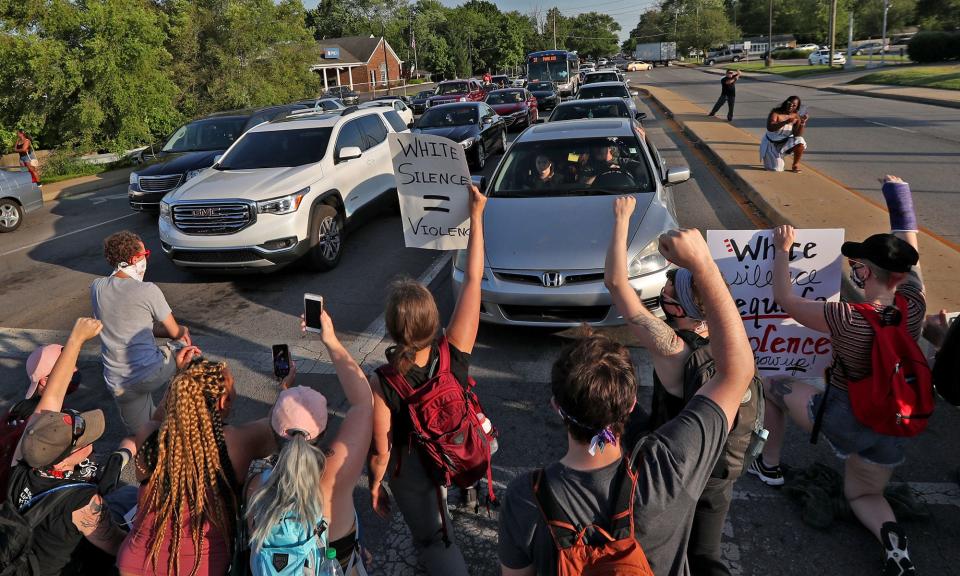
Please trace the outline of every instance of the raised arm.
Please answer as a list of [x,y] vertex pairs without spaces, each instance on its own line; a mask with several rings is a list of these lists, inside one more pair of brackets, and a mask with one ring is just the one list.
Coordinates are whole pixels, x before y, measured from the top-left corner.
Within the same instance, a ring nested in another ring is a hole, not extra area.
[[[685,357],[684,352],[685,344],[666,323],[652,314],[642,303],[639,297],[630,284],[628,279],[627,250],[629,223],[630,217],[635,209],[636,201],[633,196],[622,196],[614,200],[614,227],[605,262],[604,282],[618,311],[626,320],[630,331],[639,342],[646,349],[657,359],[675,359],[681,362]],[[663,382],[676,380],[671,378],[660,378]],[[678,396],[680,391],[668,390]]]
[[481,302],[481,287],[484,265],[483,213],[487,199],[476,186],[469,185],[471,222],[463,284],[451,319],[446,332],[447,338],[459,350],[468,354],[473,350],[479,325],[479,318]]
[[75,370],[80,351],[84,343],[98,335],[102,328],[102,323],[97,319],[81,317],[77,319],[69,337],[48,378],[46,387],[36,408],[34,414],[44,411],[61,411],[68,386]]
[[[909,183],[894,175],[886,175],[882,180],[882,191],[888,208],[891,232],[898,237],[911,245],[919,252],[918,232],[919,228]],[[922,289],[923,285],[920,271],[920,262],[910,270],[907,281],[918,284]]]
[[660,236],[660,251],[670,261],[691,271],[699,289],[710,328],[711,346],[717,372],[698,392],[716,402],[724,412],[729,426],[733,425],[742,399],[753,377],[755,370],[754,357],[738,310],[700,232],[696,230],[673,230]]
[[94,494],[86,506],[71,513],[74,526],[90,543],[112,556],[116,556],[123,541],[127,534],[113,523],[106,505],[99,494]]
[[787,225],[782,225],[774,229],[774,238],[775,252],[773,284],[775,301],[790,317],[806,327],[825,333],[830,331],[824,314],[825,302],[806,299],[796,294],[792,288],[789,271],[790,251],[795,242],[796,235],[794,227]]

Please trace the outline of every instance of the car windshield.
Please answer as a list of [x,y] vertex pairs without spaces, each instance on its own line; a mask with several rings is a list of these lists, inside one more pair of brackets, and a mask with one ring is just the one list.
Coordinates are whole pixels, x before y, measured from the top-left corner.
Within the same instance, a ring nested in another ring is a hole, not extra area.
[[609,73],[602,73],[592,74],[586,77],[585,82],[590,83],[613,81],[619,81],[619,77],[614,71]]
[[565,103],[558,107],[549,119],[552,121],[591,118],[601,118],[630,117],[629,111],[627,107],[621,100],[617,102],[599,102],[595,103],[585,102],[575,102]]
[[443,83],[438,86],[436,93],[440,95],[464,93],[469,92],[468,87],[466,82],[454,82],[452,83]]
[[431,90],[426,90],[419,92],[416,97],[416,98],[420,99],[423,98],[427,98],[433,95],[435,91]]
[[488,94],[487,103],[492,105],[519,103],[523,102],[524,100],[522,92],[518,91],[513,91],[509,92],[495,92]]
[[234,118],[212,119],[192,122],[181,127],[170,136],[162,148],[162,152],[183,152],[227,149],[241,134],[248,118]]
[[462,106],[460,107],[449,107],[428,109],[420,119],[417,125],[418,128],[435,128],[453,126],[458,126],[476,124],[478,121],[478,114],[476,106]]
[[591,99],[611,97],[626,98],[630,96],[625,86],[621,85],[605,86],[590,86],[588,85],[581,88],[577,95],[577,99]]
[[635,136],[622,137],[536,141],[515,143],[510,147],[491,188],[490,197],[515,198],[601,195],[610,195],[655,191],[655,184],[640,144]]
[[319,162],[324,156],[331,135],[332,127],[283,130],[275,130],[249,133],[232,148],[216,166],[219,170],[240,170],[299,166]]
[[529,85],[529,89],[532,91],[554,91],[554,84],[551,82],[537,82]]

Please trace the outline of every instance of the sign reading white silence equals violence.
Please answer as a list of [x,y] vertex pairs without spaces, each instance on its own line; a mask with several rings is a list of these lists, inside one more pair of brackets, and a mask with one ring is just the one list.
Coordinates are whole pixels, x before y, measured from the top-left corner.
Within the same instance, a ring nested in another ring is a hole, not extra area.
[[[712,255],[729,287],[743,320],[761,375],[788,374],[799,377],[812,378],[822,376],[831,359],[830,335],[804,327],[795,321],[774,301],[773,276],[775,252],[772,230],[712,230],[707,232],[707,240]],[[842,269],[840,249],[844,236],[843,229],[796,230],[796,240],[790,252],[790,279],[794,292],[804,298],[826,302],[839,300]]]
[[469,186],[471,178],[462,147],[456,142],[439,136],[404,133],[391,133],[388,138],[397,186],[406,247],[446,250],[466,249],[469,238]]

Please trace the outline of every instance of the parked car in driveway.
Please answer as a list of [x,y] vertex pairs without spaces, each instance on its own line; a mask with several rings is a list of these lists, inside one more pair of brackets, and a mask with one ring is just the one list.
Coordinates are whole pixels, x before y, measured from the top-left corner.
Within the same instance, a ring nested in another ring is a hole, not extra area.
[[614,97],[610,98],[582,99],[568,100],[558,105],[553,111],[548,119],[548,122],[592,118],[634,118],[640,121],[647,116],[643,113],[633,112],[622,98]]
[[737,62],[749,60],[749,53],[741,49],[732,49],[727,48],[708,52],[704,62],[707,66],[712,66],[715,64],[720,63]]
[[[594,325],[614,325],[624,323],[603,284],[604,263],[613,215],[613,197],[629,193],[637,197],[637,210],[630,222],[628,261],[630,282],[648,308],[656,311],[659,293],[666,279],[667,262],[658,251],[659,234],[678,225],[670,185],[690,178],[686,166],[666,170],[657,149],[644,137],[632,119],[577,120],[540,124],[526,130],[512,143],[486,188],[487,202],[484,216],[485,252],[485,279],[482,293],[481,320],[492,323],[559,327],[575,326],[584,322]],[[465,250],[455,256],[453,270],[453,289],[458,292],[463,281]]]
[[188,123],[177,129],[162,145],[159,150],[146,150],[141,153],[146,165],[131,173],[129,178],[128,197],[131,208],[137,211],[156,212],[163,196],[187,182],[214,164],[215,158],[229,148],[235,140],[252,127],[292,112],[309,109],[306,105],[296,103],[279,106],[217,113]]
[[807,51],[812,51],[819,50],[821,46],[811,43],[807,43],[809,44],[804,44],[797,46],[796,50]]
[[330,88],[324,93],[324,97],[331,97],[339,99],[345,106],[355,105],[359,103],[359,95],[357,92],[346,86],[335,86]]
[[[818,50],[811,53],[808,58],[808,63],[811,65],[825,65],[829,64],[830,50],[826,49],[827,50]],[[833,64],[843,65],[847,62],[845,56],[842,52],[836,51],[833,54]]]
[[551,110],[561,101],[561,97],[554,82],[544,81],[537,81],[529,83],[527,88],[537,100],[538,111],[541,113]]
[[12,232],[16,230],[22,225],[25,215],[43,207],[43,200],[41,188],[33,180],[31,173],[24,168],[18,168],[0,169],[0,233]]
[[400,98],[380,98],[363,103],[359,106],[360,108],[383,107],[393,109],[399,115],[406,125],[411,125],[414,121],[414,113]]
[[432,106],[421,116],[414,127],[413,132],[442,136],[459,143],[465,150],[470,163],[477,170],[483,169],[491,153],[495,151],[506,151],[507,143],[507,123],[488,104],[481,102],[464,102]]
[[537,122],[539,118],[537,100],[535,96],[527,90],[522,88],[509,88],[500,90],[496,90],[489,92],[486,101],[499,116],[503,117],[508,127],[526,127]]
[[620,82],[600,82],[582,86],[576,97],[576,100],[588,100],[600,98],[617,98],[622,100],[629,109],[632,116],[636,116],[638,111],[634,97],[637,96],[637,92],[630,91],[624,83]]
[[889,52],[889,44],[885,45],[878,41],[876,42],[867,42],[859,45],[854,48],[853,54],[857,56],[875,54],[880,54],[884,52]]
[[252,128],[231,146],[217,164],[164,198],[160,205],[159,233],[162,251],[178,266],[197,269],[269,271],[304,257],[314,269],[327,270],[337,266],[342,254],[344,225],[381,199],[388,199],[396,184],[386,135],[404,126],[394,110],[378,107],[367,109],[351,107],[339,112],[294,115]]
[[436,88],[435,94],[427,99],[427,108],[438,105],[455,102],[481,102],[485,100],[487,91],[479,81],[471,78],[472,79],[466,79],[446,81],[439,83]]
[[417,93],[411,100],[411,104],[410,106],[415,114],[422,114],[426,109],[426,105],[428,98],[434,95],[436,91],[432,90],[423,90]]

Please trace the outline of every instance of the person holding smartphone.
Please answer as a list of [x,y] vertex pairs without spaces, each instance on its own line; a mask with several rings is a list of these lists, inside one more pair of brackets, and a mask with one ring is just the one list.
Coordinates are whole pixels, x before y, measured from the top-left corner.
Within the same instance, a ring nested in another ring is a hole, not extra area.
[[[418,455],[406,455],[412,425],[407,410],[396,391],[377,374],[370,379],[374,394],[373,438],[369,460],[371,498],[374,512],[387,519],[391,513],[390,499],[383,485],[388,469],[392,470],[389,481],[390,489],[411,532],[420,561],[430,575],[458,576],[469,574],[463,556],[453,537],[449,512],[446,507],[446,490],[427,474]],[[472,184],[469,188],[471,224],[463,286],[447,329],[441,333],[439,311],[432,295],[426,286],[411,279],[400,279],[392,283],[387,300],[385,315],[387,331],[397,344],[386,352],[389,364],[414,389],[420,388],[434,377],[442,345],[447,347],[451,372],[461,385],[467,386],[470,358],[478,332],[484,257],[483,212],[487,198]],[[404,452],[401,469],[398,452]]]
[[790,96],[778,107],[771,110],[767,119],[767,132],[761,140],[760,151],[760,157],[765,170],[783,172],[785,167],[784,156],[793,154],[793,161],[791,171],[795,173],[801,173],[800,162],[807,147],[807,143],[803,135],[808,118],[806,107],[802,105],[800,98],[796,96]]
[[735,85],[742,73],[738,70],[728,69],[721,81],[721,94],[708,116],[714,117],[725,102],[728,106],[727,117],[728,122],[732,122],[736,96],[736,90]]

